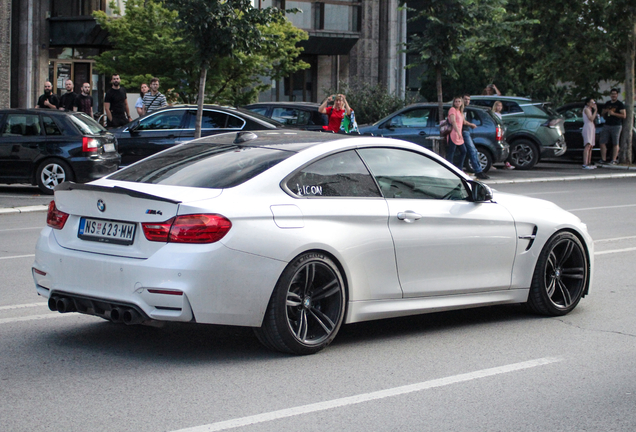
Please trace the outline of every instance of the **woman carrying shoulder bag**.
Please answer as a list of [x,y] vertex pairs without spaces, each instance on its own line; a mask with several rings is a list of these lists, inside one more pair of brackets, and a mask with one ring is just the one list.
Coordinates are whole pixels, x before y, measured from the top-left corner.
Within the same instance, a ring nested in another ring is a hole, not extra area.
[[447,146],[446,159],[450,162],[454,164],[454,157],[456,148],[459,152],[459,162],[454,165],[462,171],[467,153],[462,136],[462,126],[464,122],[464,106],[462,97],[455,97],[453,100],[453,104],[448,113],[448,120],[452,126],[451,132],[447,138]]

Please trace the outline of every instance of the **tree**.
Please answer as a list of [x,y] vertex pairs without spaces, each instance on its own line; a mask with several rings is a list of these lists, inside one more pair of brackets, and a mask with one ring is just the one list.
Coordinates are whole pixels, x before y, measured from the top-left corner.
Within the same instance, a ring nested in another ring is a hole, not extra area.
[[[96,58],[95,68],[101,73],[121,73],[123,85],[137,87],[154,76],[159,78],[167,96],[184,103],[207,102],[230,105],[241,105],[253,101],[260,92],[270,87],[262,84],[262,76],[278,79],[310,66],[297,59],[303,49],[296,46],[297,42],[308,38],[307,33],[295,27],[276,9],[266,10],[272,19],[266,24],[255,24],[257,34],[261,34],[258,43],[250,44],[247,49],[239,43],[229,56],[214,55],[208,66],[205,87],[200,87],[201,70],[201,56],[197,54],[196,46],[185,32],[179,16],[180,11],[169,9],[169,2],[160,0],[127,0],[124,15],[111,3],[116,15],[121,16],[109,17],[101,11],[93,15],[108,32],[113,49],[103,53]],[[242,29],[231,25],[224,29],[233,34],[235,39],[243,39]],[[239,9],[234,9],[232,14],[239,19],[247,19]],[[229,3],[213,0],[200,0],[201,3]],[[200,2],[178,2],[183,7]],[[203,14],[204,10],[195,9],[196,14]],[[202,89],[206,97],[199,98]],[[250,5],[247,9],[257,13]],[[207,50],[207,45],[202,45],[203,49]]]
[[279,23],[285,19],[282,11],[275,8],[257,9],[252,6],[251,0],[166,0],[166,5],[178,13],[177,26],[184,38],[194,49],[196,66],[200,69],[197,117],[196,121],[195,138],[200,137],[201,131],[201,122],[207,72],[218,68],[228,59],[237,60],[240,67],[244,61],[264,48],[272,48],[274,41],[268,41],[264,36],[263,27],[275,22]]
[[443,119],[443,96],[442,77],[444,73],[455,79],[459,75],[455,67],[456,61],[470,46],[477,39],[486,35],[494,22],[500,22],[504,12],[503,5],[505,0],[422,0],[415,2],[408,2],[409,6],[415,5],[416,9],[409,8],[417,14],[410,20],[421,24],[421,31],[412,38],[408,45],[407,51],[418,56],[416,64],[424,64],[428,70],[435,72],[436,91],[439,108],[439,121]]

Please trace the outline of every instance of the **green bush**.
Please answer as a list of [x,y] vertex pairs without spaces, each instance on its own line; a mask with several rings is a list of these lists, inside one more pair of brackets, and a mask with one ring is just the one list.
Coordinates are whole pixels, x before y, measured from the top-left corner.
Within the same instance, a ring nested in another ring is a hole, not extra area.
[[384,86],[380,84],[373,85],[363,82],[357,82],[347,83],[341,82],[339,90],[331,89],[327,91],[327,95],[339,93],[344,94],[350,106],[355,112],[356,121],[359,125],[373,123],[398,110],[409,104],[416,102],[416,97],[411,97],[401,98],[394,94],[390,94]]

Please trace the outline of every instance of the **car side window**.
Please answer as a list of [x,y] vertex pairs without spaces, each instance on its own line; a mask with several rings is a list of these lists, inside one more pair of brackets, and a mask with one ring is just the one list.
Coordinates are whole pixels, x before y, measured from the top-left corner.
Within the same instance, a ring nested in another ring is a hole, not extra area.
[[247,108],[251,111],[257,113],[261,115],[266,116],[268,108],[266,107],[254,107],[250,108]]
[[292,108],[280,107],[275,107],[272,112],[272,116],[271,118],[284,124],[292,125],[303,124],[299,122],[300,110]]
[[469,194],[461,178],[445,166],[434,160],[422,154],[405,150],[388,148],[368,148],[358,150],[363,159],[378,183],[384,197],[388,199],[428,199],[469,200]]
[[140,120],[139,124],[136,130],[168,130],[180,128],[182,119],[184,112],[177,110],[163,111],[153,115],[152,114]]
[[478,113],[474,110],[470,109],[466,109],[464,115],[465,113],[465,120],[469,122],[474,124],[477,126],[481,126],[482,124],[482,120]]
[[515,102],[509,101],[503,101],[502,103],[503,107],[502,110],[502,114],[507,114],[522,113],[523,111],[519,105]]
[[430,116],[431,110],[430,108],[416,108],[402,113],[392,118],[389,122],[389,126],[393,127],[416,128],[422,128],[428,126],[428,121]]
[[38,115],[26,114],[8,114],[6,120],[5,124],[0,134],[3,136],[36,136],[41,134],[41,130]]
[[289,191],[300,197],[382,197],[374,180],[356,152],[351,150],[332,155],[324,158],[307,166],[292,176],[285,184]]
[[238,117],[232,115],[228,115],[227,124],[227,128],[232,129],[242,129],[246,122],[242,119]]
[[44,129],[47,136],[58,135],[62,135],[62,133],[60,129],[56,123],[55,123],[54,119],[49,116],[42,116],[42,120],[44,125]]

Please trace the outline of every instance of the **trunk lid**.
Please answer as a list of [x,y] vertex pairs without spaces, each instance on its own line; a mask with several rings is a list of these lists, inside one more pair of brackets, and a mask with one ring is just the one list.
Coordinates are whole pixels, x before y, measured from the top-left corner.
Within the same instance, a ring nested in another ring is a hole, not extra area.
[[181,202],[190,202],[217,197],[222,193],[221,189],[186,188],[182,187],[125,182],[99,181],[103,184],[84,184],[64,183],[55,190],[56,208],[70,215],[62,230],[53,230],[57,242],[64,248],[87,252],[143,259],[148,257],[167,243],[151,242],[145,238],[141,223],[156,222],[163,222],[177,215]]

